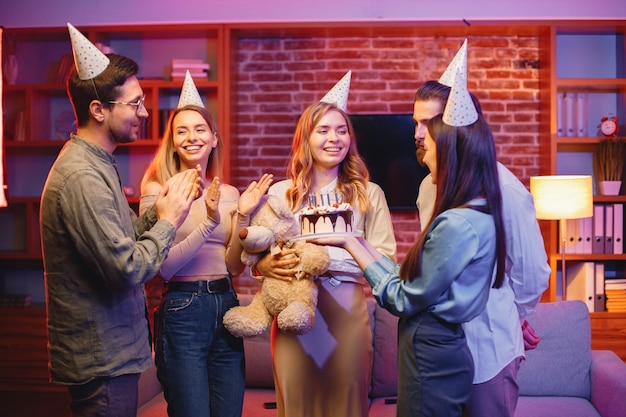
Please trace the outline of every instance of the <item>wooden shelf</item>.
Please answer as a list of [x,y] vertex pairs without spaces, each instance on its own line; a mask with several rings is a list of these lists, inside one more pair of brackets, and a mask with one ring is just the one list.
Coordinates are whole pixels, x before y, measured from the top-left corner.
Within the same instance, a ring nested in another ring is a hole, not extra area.
[[27,307],[0,308],[0,332],[3,336],[0,340],[0,390],[5,391],[64,391],[65,387],[54,385],[49,382],[46,325],[46,317],[45,304],[34,304]]
[[603,350],[613,350],[620,358],[626,362],[626,313],[608,312],[595,312],[590,314],[590,318],[592,331],[592,349]]
[[575,92],[579,91],[584,92],[588,91],[595,92],[614,92],[622,89],[626,89],[626,78],[557,78],[555,84],[558,90],[561,91],[565,90]]

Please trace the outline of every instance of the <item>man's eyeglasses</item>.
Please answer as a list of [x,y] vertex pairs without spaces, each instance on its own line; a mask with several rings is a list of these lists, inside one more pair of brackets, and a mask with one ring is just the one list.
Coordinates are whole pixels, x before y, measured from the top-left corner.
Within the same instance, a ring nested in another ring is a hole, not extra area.
[[116,101],[109,101],[106,103],[113,104],[120,104],[132,106],[136,108],[136,112],[138,112],[141,107],[144,106],[144,101],[145,103],[146,96],[142,96],[141,98],[134,102]]

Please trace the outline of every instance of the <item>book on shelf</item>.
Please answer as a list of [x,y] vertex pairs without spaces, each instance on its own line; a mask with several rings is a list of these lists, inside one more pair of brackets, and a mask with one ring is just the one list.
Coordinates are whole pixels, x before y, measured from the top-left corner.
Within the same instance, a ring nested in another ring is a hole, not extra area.
[[[624,203],[594,203],[594,217],[586,218],[565,220],[565,244],[564,246],[566,254],[624,254],[624,249],[623,239],[624,233],[624,224],[623,219],[624,207]],[[559,253],[562,251],[560,242],[558,248]],[[564,238],[559,235],[559,239]]]
[[588,94],[580,92],[577,93],[569,91],[570,92],[558,92],[556,99],[556,126],[557,136],[566,137],[585,137],[589,135],[588,128],[588,101],[589,103]]
[[159,127],[158,132],[159,138],[163,137],[170,116],[173,110],[174,109],[160,109],[158,115],[159,113],[158,126]]
[[[190,71],[190,74],[193,79],[207,79],[208,77],[208,73],[203,71]],[[184,80],[184,79],[186,75],[186,70],[182,70],[184,71],[173,71],[170,75],[172,80]]]
[[0,294],[0,307],[26,307],[31,305],[32,300],[32,296],[27,294]]
[[59,66],[57,73],[56,82],[58,84],[65,84],[67,79],[71,73],[74,67],[74,59],[72,54],[64,54],[61,58]]
[[193,79],[207,79],[210,68],[211,65],[201,59],[172,59],[171,64],[171,72],[170,74],[172,81],[179,81],[184,79],[187,71],[189,71]]
[[595,263],[594,288],[594,312],[606,311],[605,279],[605,266],[603,262]]
[[595,281],[595,276],[596,270],[594,262],[580,262],[567,267],[566,300],[580,300],[585,302],[590,312],[595,311],[595,290],[596,286]]
[[199,71],[208,72],[210,69],[210,65],[207,63],[196,63],[194,64],[181,64],[173,65],[172,67],[172,71],[184,72],[184,71],[188,70],[191,72],[201,72]]
[[626,278],[612,278],[605,280],[606,311],[611,312],[626,312]]
[[15,125],[14,136],[13,140],[17,142],[22,142],[26,140],[26,133],[25,112],[20,110],[16,115],[15,120]]
[[200,59],[172,59],[171,64],[172,71],[177,70],[182,70],[183,72],[188,69],[189,70],[202,70],[206,71],[210,70],[210,64]]

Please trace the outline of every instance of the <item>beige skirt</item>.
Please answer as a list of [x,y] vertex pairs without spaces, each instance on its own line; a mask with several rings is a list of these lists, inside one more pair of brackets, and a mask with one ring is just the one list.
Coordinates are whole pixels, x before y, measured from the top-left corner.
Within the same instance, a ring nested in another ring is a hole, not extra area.
[[354,417],[366,417],[368,413],[368,395],[371,375],[372,337],[364,292],[361,284],[350,282],[342,282],[336,286],[331,283],[335,279],[323,278],[316,281],[319,291],[315,324],[313,330],[307,334],[300,336],[286,334],[278,330],[275,319],[272,328],[271,339],[278,417],[327,417],[331,416]]

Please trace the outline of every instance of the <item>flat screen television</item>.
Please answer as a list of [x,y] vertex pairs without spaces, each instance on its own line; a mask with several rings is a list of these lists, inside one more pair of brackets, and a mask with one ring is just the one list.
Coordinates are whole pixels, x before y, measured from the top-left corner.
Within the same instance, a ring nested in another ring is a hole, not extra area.
[[429,172],[428,167],[423,167],[417,162],[415,154],[416,148],[414,136],[415,124],[411,114],[356,114],[350,116],[357,138],[358,150],[365,160],[370,172],[371,181],[376,183],[384,190],[390,210],[416,210],[416,202],[419,186],[422,180]]

